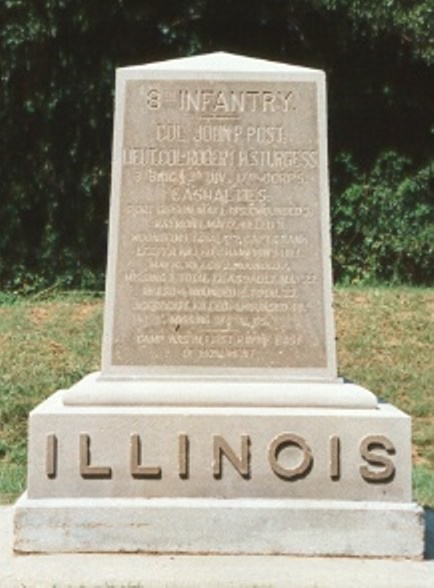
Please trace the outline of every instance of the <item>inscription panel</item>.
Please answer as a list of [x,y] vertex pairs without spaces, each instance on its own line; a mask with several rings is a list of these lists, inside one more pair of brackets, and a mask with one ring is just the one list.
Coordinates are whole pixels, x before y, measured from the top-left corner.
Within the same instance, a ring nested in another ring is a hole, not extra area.
[[121,166],[119,218],[111,358],[112,366],[170,366],[268,368],[327,368],[320,183],[319,131],[316,83],[310,82],[185,81],[135,80],[126,81],[122,147],[117,164]]

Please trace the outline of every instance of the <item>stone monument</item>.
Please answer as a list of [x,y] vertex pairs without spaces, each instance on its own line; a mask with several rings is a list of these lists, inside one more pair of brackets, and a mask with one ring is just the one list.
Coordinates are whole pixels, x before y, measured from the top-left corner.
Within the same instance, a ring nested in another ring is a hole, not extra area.
[[68,390],[55,393],[30,414],[28,488],[15,508],[15,549],[20,552],[96,552],[223,553],[422,557],[423,525],[420,507],[411,502],[411,419],[391,405],[379,403],[371,392],[337,377],[331,282],[325,76],[320,71],[219,53],[117,70],[110,227],[102,367]]

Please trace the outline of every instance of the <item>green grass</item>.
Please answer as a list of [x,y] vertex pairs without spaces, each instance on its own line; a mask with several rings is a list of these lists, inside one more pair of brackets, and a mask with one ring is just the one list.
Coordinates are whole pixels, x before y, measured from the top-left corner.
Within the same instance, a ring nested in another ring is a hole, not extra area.
[[[335,292],[335,311],[337,328],[338,360],[340,374],[366,387],[413,416],[413,455],[415,467],[413,474],[415,498],[423,505],[434,507],[434,290],[407,288],[337,288]],[[102,297],[83,293],[49,293],[45,296],[25,299],[0,294],[0,502],[12,502],[25,487],[25,472],[28,412],[57,389],[70,386],[87,373],[99,369],[103,302]]]
[[413,417],[413,483],[415,499],[425,506],[434,507],[434,289],[396,288],[337,288],[335,292],[335,311],[337,327],[338,364],[342,375],[370,389],[381,398],[397,406]]
[[27,433],[27,417],[31,409],[57,389],[70,386],[87,373],[98,369],[99,363],[102,322],[102,298],[78,293],[57,295],[47,300],[0,297],[0,502],[12,501],[25,487],[25,476]]

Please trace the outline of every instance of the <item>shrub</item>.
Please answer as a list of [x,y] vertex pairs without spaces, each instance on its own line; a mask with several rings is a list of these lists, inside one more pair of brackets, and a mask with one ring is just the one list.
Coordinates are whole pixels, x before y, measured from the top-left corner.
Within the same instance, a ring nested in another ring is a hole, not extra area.
[[333,256],[335,279],[347,283],[382,281],[421,284],[434,284],[434,210],[432,199],[434,188],[434,165],[430,164],[411,174],[411,161],[393,152],[385,152],[377,159],[369,173],[363,174],[348,154],[339,156],[336,169],[342,189],[336,185],[332,200],[332,218]]

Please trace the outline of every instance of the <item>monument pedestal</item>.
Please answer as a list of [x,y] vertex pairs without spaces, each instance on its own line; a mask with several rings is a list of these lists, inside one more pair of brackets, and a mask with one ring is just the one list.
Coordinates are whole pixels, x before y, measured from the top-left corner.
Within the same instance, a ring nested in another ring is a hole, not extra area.
[[411,502],[411,418],[392,406],[383,403],[372,409],[320,407],[268,407],[80,406],[63,404],[64,391],[59,391],[31,412],[29,436],[29,469],[28,492],[17,502],[15,520],[15,549],[20,552],[96,552],[220,553],[366,556],[387,557],[423,557],[423,531],[422,510]]

